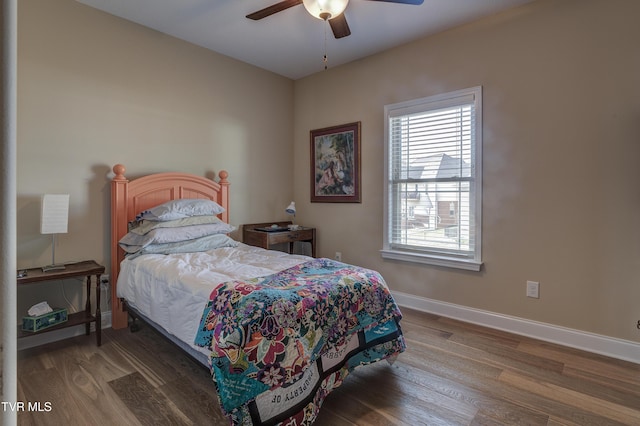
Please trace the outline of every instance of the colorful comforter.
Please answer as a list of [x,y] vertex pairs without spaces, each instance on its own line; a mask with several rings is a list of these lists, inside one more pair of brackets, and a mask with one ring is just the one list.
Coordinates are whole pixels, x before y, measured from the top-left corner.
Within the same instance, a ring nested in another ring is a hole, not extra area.
[[231,423],[239,425],[264,424],[308,425],[313,422],[326,395],[340,385],[349,372],[358,366],[393,357],[405,350],[405,345],[399,324],[401,314],[384,281],[378,272],[325,259],[314,259],[270,276],[224,283],[215,288],[203,313],[195,344],[211,349],[211,368],[221,406]]

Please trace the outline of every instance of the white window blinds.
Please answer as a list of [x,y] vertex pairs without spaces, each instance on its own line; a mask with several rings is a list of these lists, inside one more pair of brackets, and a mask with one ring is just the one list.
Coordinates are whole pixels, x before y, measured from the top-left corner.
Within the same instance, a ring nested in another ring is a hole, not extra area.
[[464,262],[462,267],[469,269],[479,269],[480,259],[480,196],[481,189],[480,174],[480,131],[481,87],[386,106],[387,127],[386,156],[386,185],[385,244],[382,256],[396,258],[417,255],[421,262],[430,257],[438,260],[430,263],[446,264],[448,260]]

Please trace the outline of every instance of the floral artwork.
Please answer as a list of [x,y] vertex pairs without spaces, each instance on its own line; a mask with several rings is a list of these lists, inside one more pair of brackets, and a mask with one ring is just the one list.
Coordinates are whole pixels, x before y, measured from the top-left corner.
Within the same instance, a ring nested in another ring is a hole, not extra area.
[[311,131],[311,202],[361,202],[360,191],[360,122],[347,124]]

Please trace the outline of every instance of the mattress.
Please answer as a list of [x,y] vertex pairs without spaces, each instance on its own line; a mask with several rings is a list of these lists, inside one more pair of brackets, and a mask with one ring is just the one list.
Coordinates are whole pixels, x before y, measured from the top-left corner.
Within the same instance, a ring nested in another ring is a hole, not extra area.
[[273,250],[267,250],[241,243],[236,247],[228,247],[202,252],[165,255],[150,254],[123,260],[117,283],[117,296],[127,300],[128,305],[148,319],[161,326],[170,335],[185,343],[194,350],[208,356],[211,350],[193,344],[195,339],[204,308],[212,291],[218,284],[236,280],[244,280],[274,274],[312,259],[306,256],[289,254]]

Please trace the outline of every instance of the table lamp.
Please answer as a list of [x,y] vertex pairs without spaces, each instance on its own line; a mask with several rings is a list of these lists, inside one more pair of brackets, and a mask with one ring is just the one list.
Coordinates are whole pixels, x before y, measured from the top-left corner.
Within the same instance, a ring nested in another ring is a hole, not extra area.
[[292,221],[292,225],[295,225],[295,219],[296,211],[295,202],[293,201],[286,207],[285,211],[286,213],[291,215],[293,216]]
[[68,232],[68,226],[69,194],[46,194],[42,196],[40,234],[52,234],[52,263],[43,267],[43,272],[66,269],[64,264],[56,264],[55,259],[55,242],[56,234]]

